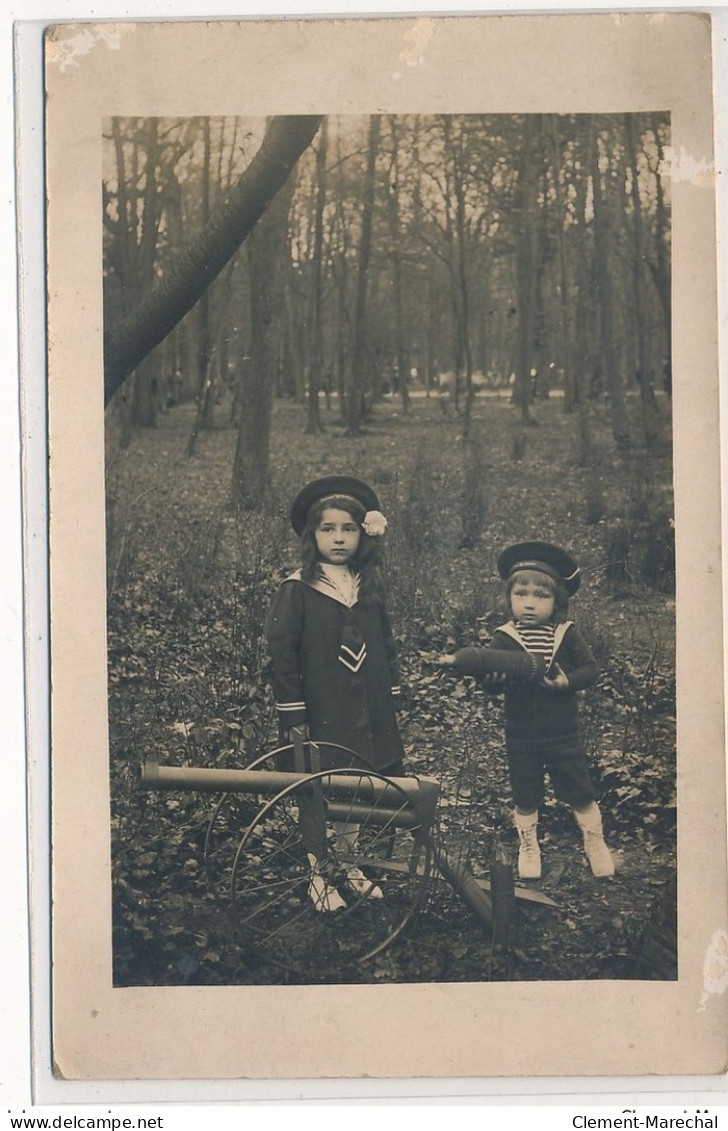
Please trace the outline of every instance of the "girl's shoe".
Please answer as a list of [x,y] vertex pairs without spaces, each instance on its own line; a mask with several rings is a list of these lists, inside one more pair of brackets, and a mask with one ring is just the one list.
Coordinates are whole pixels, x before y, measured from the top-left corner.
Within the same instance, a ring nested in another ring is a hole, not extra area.
[[359,895],[374,899],[383,899],[383,893],[381,889],[369,879],[365,875],[358,867],[353,867],[348,870],[346,880],[347,885],[351,891]]
[[348,906],[335,887],[326,882],[320,874],[313,874],[308,889],[308,895],[312,902],[316,912],[327,913],[336,912],[344,909]]

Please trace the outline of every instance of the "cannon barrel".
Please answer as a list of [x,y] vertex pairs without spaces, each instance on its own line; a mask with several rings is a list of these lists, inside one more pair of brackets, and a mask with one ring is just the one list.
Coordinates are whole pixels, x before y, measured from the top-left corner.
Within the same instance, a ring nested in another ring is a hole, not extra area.
[[[376,812],[376,826],[384,828],[401,828],[416,829],[424,822],[419,805],[416,809],[411,803],[405,807],[391,808],[377,805]],[[365,824],[372,819],[372,807],[357,802],[353,803],[329,801],[326,807],[326,814],[329,820],[347,823],[356,823]]]
[[[432,820],[440,786],[434,779],[409,777],[385,778],[363,772],[324,771],[315,775],[304,772],[288,772],[268,770],[246,770],[165,766],[152,761],[145,761],[140,768],[139,784],[141,788],[151,790],[182,790],[236,792],[270,796],[274,796],[298,782],[320,781],[326,786],[328,798],[332,804],[353,796],[356,805],[377,804],[393,811],[401,810],[404,799],[408,801],[417,815],[417,822]],[[351,807],[342,805],[342,810],[351,811]]]

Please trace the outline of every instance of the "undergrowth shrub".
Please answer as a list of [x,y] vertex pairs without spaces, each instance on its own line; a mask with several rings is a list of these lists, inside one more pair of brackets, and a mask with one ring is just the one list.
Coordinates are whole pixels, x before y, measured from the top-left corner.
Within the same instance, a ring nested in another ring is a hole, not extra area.
[[666,764],[653,756],[646,757],[642,751],[621,746],[602,751],[599,757],[600,785],[600,799],[604,809],[609,811],[611,821],[625,825],[633,834],[648,833],[664,836],[673,834],[676,826],[676,798],[675,767],[672,759]]
[[676,787],[675,738],[675,683],[672,664],[667,655],[654,654],[650,659],[614,653],[603,667],[598,684],[583,695],[581,709],[581,726],[586,745],[594,759],[600,797],[614,820],[629,826],[635,834],[641,829],[658,833],[673,833],[675,824]]
[[134,495],[121,491],[115,478],[107,472],[105,517],[106,525],[106,586],[107,598],[124,589],[135,575],[143,542],[143,529],[138,522],[138,509],[143,499],[143,492]]
[[505,604],[502,600],[502,590],[498,583],[484,579],[482,584],[473,585],[449,601],[447,624],[448,634],[461,646],[472,642],[481,646],[487,646],[494,629],[508,617]]
[[671,516],[663,512],[653,517],[645,531],[644,544],[641,561],[641,577],[646,583],[663,592],[673,592],[675,584],[675,545],[674,526]]
[[528,437],[524,431],[519,431],[512,436],[510,457],[512,461],[518,463],[523,461],[526,454]]
[[437,520],[439,514],[440,492],[438,483],[434,474],[432,453],[422,445],[418,450],[408,479],[405,483],[403,504],[399,509],[397,519],[397,528],[401,533],[410,555],[413,564],[432,551],[440,533]]
[[630,590],[635,584],[644,583],[660,592],[673,593],[675,583],[675,542],[669,490],[657,488],[648,460],[634,458],[628,467],[628,478],[619,510],[604,525],[602,537],[606,579],[614,593],[619,593]]
[[428,619],[428,608],[432,602],[439,603],[442,596],[443,575],[438,559],[449,536],[452,517],[445,503],[450,489],[449,476],[439,462],[440,452],[422,445],[418,450],[409,475],[396,480],[388,493],[387,509],[388,524],[385,557],[385,579],[390,608],[403,638],[411,640],[415,639],[422,623]]
[[486,449],[480,432],[473,429],[470,436],[463,446],[463,478],[461,508],[461,523],[462,531],[459,548],[472,548],[478,544],[482,534],[487,512],[486,486],[487,482],[486,465]]
[[607,504],[604,489],[604,463],[590,453],[585,469],[584,476],[585,520],[588,525],[596,525],[607,515]]
[[659,513],[642,522],[612,522],[606,526],[603,535],[603,545],[605,564],[605,576],[614,593],[619,593],[628,590],[637,583],[642,582],[663,593],[672,593],[675,585],[675,545],[673,524],[670,516],[665,513]]
[[611,819],[637,833],[639,829],[672,835],[675,822],[675,717],[676,697],[674,651],[671,634],[655,625],[647,586],[636,586],[633,599],[620,615],[620,646],[615,642],[615,625],[609,620],[614,610],[600,602],[576,599],[571,608],[580,630],[588,641],[600,667],[599,681],[580,696],[580,727],[592,763],[600,797]]
[[183,528],[177,527],[178,540],[176,545],[167,546],[168,560],[182,590],[194,600],[200,600],[217,583],[219,559],[224,533],[224,511],[218,507],[211,515],[202,517],[191,517]]

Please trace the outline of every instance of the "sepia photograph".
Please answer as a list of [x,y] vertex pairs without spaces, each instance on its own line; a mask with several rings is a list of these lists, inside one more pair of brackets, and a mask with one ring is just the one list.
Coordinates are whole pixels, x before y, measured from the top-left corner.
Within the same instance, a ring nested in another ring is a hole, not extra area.
[[[726,893],[721,621],[710,601],[721,572],[709,20],[665,15],[62,25],[46,30],[53,795],[54,1056],[61,1077],[516,1075],[720,1071],[727,1055],[724,1007]],[[234,1049],[228,1024],[243,1008],[251,1025]],[[440,1054],[423,1037],[433,1026],[443,1035]],[[276,88],[271,60],[294,77]],[[493,75],[471,66],[475,57],[492,59]]]
[[[105,125],[106,510],[115,985],[624,978],[676,978],[675,579],[671,393],[669,114],[648,115],[469,115],[195,120],[115,119]],[[253,167],[266,188],[283,144],[298,152],[287,180],[237,252]],[[338,771],[313,783],[285,773]]]

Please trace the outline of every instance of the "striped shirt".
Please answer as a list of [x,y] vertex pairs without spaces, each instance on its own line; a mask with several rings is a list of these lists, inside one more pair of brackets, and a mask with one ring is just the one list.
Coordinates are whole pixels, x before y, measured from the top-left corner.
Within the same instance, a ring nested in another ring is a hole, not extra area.
[[540,625],[528,625],[520,624],[516,626],[518,634],[527,652],[531,654],[543,656],[548,670],[553,658],[555,637],[555,625],[551,623]]

